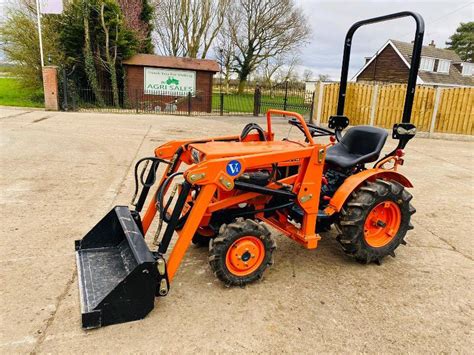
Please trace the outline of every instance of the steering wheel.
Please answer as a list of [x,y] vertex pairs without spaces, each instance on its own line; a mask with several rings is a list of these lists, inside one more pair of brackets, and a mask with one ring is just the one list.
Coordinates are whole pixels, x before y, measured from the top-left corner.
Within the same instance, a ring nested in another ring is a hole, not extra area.
[[[307,126],[310,132],[312,137],[332,136],[335,135],[335,132],[325,128],[309,123],[307,123]],[[295,118],[292,118],[288,120],[289,124],[297,127],[300,131],[304,132],[303,128],[300,122]]]

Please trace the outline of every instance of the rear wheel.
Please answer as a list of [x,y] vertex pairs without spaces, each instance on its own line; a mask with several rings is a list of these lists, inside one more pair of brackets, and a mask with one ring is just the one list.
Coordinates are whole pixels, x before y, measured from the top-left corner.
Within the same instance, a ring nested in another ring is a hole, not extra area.
[[357,189],[348,200],[340,214],[339,220],[337,224],[340,233],[338,239],[346,253],[352,256],[358,261],[364,263],[376,262],[380,263],[381,259],[388,255],[395,256],[394,250],[401,244],[406,244],[404,240],[407,231],[414,228],[410,222],[411,216],[415,212],[415,208],[409,203],[412,197],[401,184],[392,180],[388,181],[379,179],[374,182],[369,182]]
[[230,224],[221,226],[218,236],[211,241],[209,248],[209,262],[212,270],[218,278],[228,286],[243,286],[261,278],[264,272],[272,263],[272,254],[276,245],[267,228],[251,219],[240,219]]

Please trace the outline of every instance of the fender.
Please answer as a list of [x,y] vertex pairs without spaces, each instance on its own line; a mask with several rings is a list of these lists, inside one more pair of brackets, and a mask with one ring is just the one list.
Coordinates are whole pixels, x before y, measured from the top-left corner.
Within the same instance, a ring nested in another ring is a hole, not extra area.
[[328,206],[326,207],[325,212],[327,215],[331,215],[341,210],[347,199],[354,190],[366,181],[373,181],[378,178],[395,180],[405,187],[413,187],[412,183],[403,175],[395,171],[378,168],[365,170],[349,177],[345,181],[338,189],[330,201]]

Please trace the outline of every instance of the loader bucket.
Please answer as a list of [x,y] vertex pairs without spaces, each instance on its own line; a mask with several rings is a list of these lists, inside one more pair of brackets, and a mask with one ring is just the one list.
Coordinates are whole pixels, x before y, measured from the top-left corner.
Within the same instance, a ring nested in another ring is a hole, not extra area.
[[82,239],[75,242],[76,257],[78,274],[82,319],[82,326],[87,329],[136,320],[143,318],[153,309],[156,288],[157,270],[155,258],[146,245],[142,234],[136,223],[132,217],[129,208],[125,206],[116,206]]

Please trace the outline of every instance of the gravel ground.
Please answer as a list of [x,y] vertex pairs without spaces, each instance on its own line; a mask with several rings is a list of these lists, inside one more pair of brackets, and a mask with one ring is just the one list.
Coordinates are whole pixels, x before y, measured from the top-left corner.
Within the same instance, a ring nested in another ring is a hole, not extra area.
[[[408,245],[397,249],[397,258],[387,258],[381,266],[357,264],[343,255],[333,232],[324,234],[318,250],[307,250],[275,232],[278,248],[275,254],[275,264],[266,274],[262,281],[244,288],[225,288],[212,274],[207,263],[207,251],[191,246],[175,279],[169,296],[156,301],[155,308],[144,320],[87,331],[81,329],[78,291],[73,241],[82,237],[114,204],[128,204],[133,192],[132,164],[140,157],[152,154],[153,148],[170,139],[237,133],[250,118],[198,118],[188,117],[49,112],[0,108],[0,204],[3,226],[0,232],[0,353],[100,353],[161,352],[184,353],[262,352],[268,353],[363,352],[391,353],[450,352],[473,353],[473,248],[472,243],[474,142],[416,138],[408,145],[405,165],[401,170],[415,183],[413,203],[418,211],[413,217],[415,229],[407,237]],[[288,127],[277,123],[277,131],[286,132]]]

